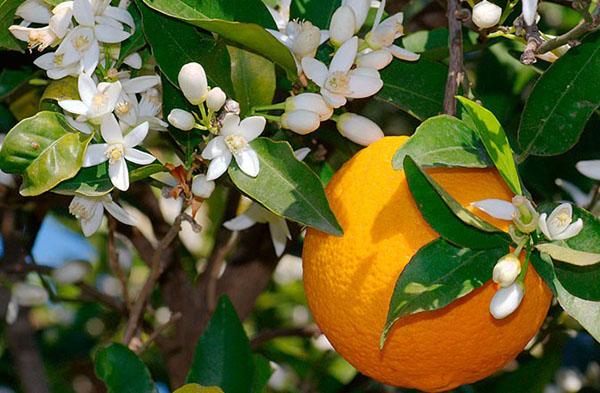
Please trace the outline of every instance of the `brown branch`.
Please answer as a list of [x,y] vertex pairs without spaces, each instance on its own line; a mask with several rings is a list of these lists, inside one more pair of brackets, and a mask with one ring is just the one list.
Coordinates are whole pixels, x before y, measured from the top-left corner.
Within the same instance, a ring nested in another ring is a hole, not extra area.
[[536,55],[542,42],[540,33],[536,24],[530,26],[526,25],[524,26],[525,30],[526,45],[524,50],[520,58],[521,63],[528,65],[533,64],[537,61]]
[[261,332],[251,339],[250,344],[253,350],[255,350],[269,341],[276,338],[283,337],[289,337],[293,336],[302,337],[310,337],[314,338],[318,337],[321,333],[320,329],[315,325],[307,325],[309,326],[276,329],[268,330]]
[[225,262],[225,259],[229,253],[233,250],[237,243],[239,238],[239,231],[233,231],[227,241],[221,246],[217,248],[213,254],[211,259],[208,264],[207,270],[208,280],[206,287],[206,298],[208,306],[208,311],[211,315],[215,309],[217,304],[217,283],[223,266]]
[[458,89],[464,78],[462,24],[461,20],[462,14],[460,4],[460,0],[448,0],[448,7],[447,14],[449,34],[449,39],[448,43],[449,49],[449,67],[444,99],[443,108],[444,113],[454,116],[456,113],[456,101],[455,97],[458,93]]
[[117,222],[116,219],[109,214],[108,217],[108,252],[108,259],[110,268],[121,284],[122,293],[125,304],[128,308],[129,302],[128,279],[119,262],[119,257],[117,248],[115,242],[115,235]]
[[128,314],[126,305],[118,299],[112,296],[106,294],[99,291],[95,288],[85,283],[81,282],[75,285],[81,289],[81,297],[73,300],[78,301],[84,301],[88,300],[93,301],[97,301],[109,308],[125,316]]
[[180,318],[181,320],[182,314],[178,312],[173,314],[169,320],[164,324],[157,327],[149,336],[142,345],[136,352],[140,354],[147,350],[154,341],[166,330],[170,327],[174,325]]

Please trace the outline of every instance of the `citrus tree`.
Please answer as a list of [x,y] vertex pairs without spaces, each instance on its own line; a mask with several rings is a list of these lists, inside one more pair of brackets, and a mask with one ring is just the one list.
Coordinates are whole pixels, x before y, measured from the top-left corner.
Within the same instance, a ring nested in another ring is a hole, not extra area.
[[[407,391],[536,392],[599,387],[600,335],[600,229],[599,219],[600,141],[597,135],[600,77],[600,6],[591,0],[432,1],[309,0],[0,0],[0,120],[3,136],[0,152],[0,205],[2,250],[0,304],[3,317],[0,392],[214,393]],[[577,341],[588,339],[578,370],[561,368],[562,350]]]

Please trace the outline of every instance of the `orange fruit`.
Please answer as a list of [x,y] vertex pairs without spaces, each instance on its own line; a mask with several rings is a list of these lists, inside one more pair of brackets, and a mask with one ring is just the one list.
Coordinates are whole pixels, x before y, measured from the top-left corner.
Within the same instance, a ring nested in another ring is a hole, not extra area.
[[[408,188],[403,171],[392,170],[391,161],[394,152],[409,138],[405,137],[385,137],[361,151],[344,165],[333,177],[326,191],[332,209],[344,230],[342,238],[308,229],[303,251],[304,285],[309,306],[316,322],[338,353],[362,373],[385,384],[434,392],[447,390],[482,379],[500,369],[519,354],[541,326],[551,302],[552,294],[530,264],[525,281],[525,296],[519,308],[504,320],[494,320],[489,311],[490,300],[497,289],[491,280],[468,295],[439,310],[419,313],[401,318],[391,330],[383,350],[379,350],[379,339],[385,323],[390,300],[397,278],[410,259],[421,247],[439,236],[423,219]],[[436,168],[428,170],[429,174],[462,205],[487,198],[511,199],[512,194],[495,169]],[[473,212],[500,228],[507,230],[507,222],[496,220],[478,211]]]

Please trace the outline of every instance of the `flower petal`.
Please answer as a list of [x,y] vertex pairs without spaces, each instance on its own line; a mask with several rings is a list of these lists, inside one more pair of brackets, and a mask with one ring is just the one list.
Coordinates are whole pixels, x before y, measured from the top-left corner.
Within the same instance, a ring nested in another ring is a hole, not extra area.
[[258,175],[260,168],[259,160],[257,154],[251,147],[247,147],[239,153],[235,154],[234,155],[236,162],[242,171],[249,176],[254,177]]
[[579,172],[585,176],[592,179],[596,180],[600,180],[600,160],[589,160],[585,161],[581,161],[577,162],[576,167]]
[[59,106],[68,112],[80,115],[83,115],[87,113],[88,109],[88,108],[82,101],[78,100],[63,100],[58,102]]
[[137,164],[144,165],[150,164],[156,160],[156,158],[150,154],[133,148],[125,148],[125,158],[126,160]]
[[226,146],[224,142],[224,136],[217,136],[208,142],[201,155],[205,159],[211,160],[217,157],[221,156],[229,151]]
[[135,30],[135,23],[133,18],[131,14],[125,9],[113,6],[109,6],[104,10],[103,15],[114,19],[120,22],[124,23],[131,28],[132,32],[136,31]]
[[542,232],[549,240],[553,240],[553,238],[549,231],[547,224],[547,215],[546,213],[542,213],[539,218],[538,227]]
[[76,20],[80,25],[84,26],[93,27],[95,24],[94,16],[95,12],[93,8],[91,3],[87,0],[73,0],[73,14]]
[[108,158],[105,153],[109,144],[103,143],[99,144],[92,144],[87,147],[82,166],[87,167],[95,166],[108,160]]
[[130,37],[130,33],[123,30],[104,24],[96,25],[95,30],[95,35],[98,41],[105,43],[119,43],[125,40]]
[[261,116],[252,116],[244,119],[240,122],[239,129],[239,135],[245,138],[247,142],[249,142],[257,138],[264,130],[266,123],[266,119]]
[[555,184],[566,192],[570,196],[577,206],[583,207],[587,206],[591,203],[593,198],[593,194],[586,194],[574,184],[570,182],[563,179],[557,178],[555,180]]
[[583,228],[583,222],[581,218],[579,218],[576,222],[571,224],[562,232],[556,236],[554,240],[565,240],[576,236],[580,233]]
[[142,59],[139,53],[136,52],[129,55],[123,60],[123,63],[129,66],[134,69],[138,70],[141,69],[142,65]]
[[341,72],[345,73],[349,71],[353,64],[357,54],[358,46],[358,37],[353,37],[348,40],[338,49],[333,58],[329,67],[329,73],[337,72]]
[[224,227],[232,231],[240,231],[248,228],[252,226],[257,222],[245,214],[241,214],[232,219],[225,222],[223,224]]
[[130,79],[122,82],[122,88],[126,93],[131,94],[141,93],[159,84],[160,82],[160,77],[156,75],[149,76],[143,76]]
[[149,127],[148,122],[144,122],[136,127],[127,134],[123,139],[123,143],[125,147],[131,148],[135,146],[140,145],[147,135]]
[[104,140],[108,143],[124,143],[124,140],[121,129],[114,115],[112,113],[102,117],[101,126],[101,133]]
[[97,40],[92,40],[90,47],[83,55],[80,62],[83,69],[83,72],[89,74],[93,74],[94,71],[99,63],[100,53],[99,45]]
[[109,176],[113,185],[118,189],[122,191],[126,191],[129,187],[129,179],[128,170],[125,159],[123,157],[113,163],[109,164]]
[[226,172],[232,158],[232,154],[228,150],[221,155],[212,159],[209,165],[207,173],[207,179],[208,181],[216,179]]
[[305,148],[301,148],[294,151],[294,155],[297,160],[302,161],[306,158],[306,156],[310,153],[311,149],[307,147],[303,147]]
[[333,93],[326,89],[322,88],[320,92],[323,97],[327,103],[327,104],[333,108],[338,108],[346,104],[347,100],[346,99],[343,95]]
[[399,59],[409,61],[417,61],[420,57],[420,55],[407,50],[396,45],[393,45],[389,47],[389,49],[393,56]]
[[325,64],[313,58],[308,57],[304,57],[301,62],[302,68],[307,77],[317,84],[318,86],[322,87],[327,79],[328,73],[327,68]]
[[96,84],[92,78],[88,74],[82,73],[78,79],[78,91],[82,102],[89,106],[91,104],[95,94],[97,93],[97,88]]
[[95,203],[93,207],[92,216],[88,219],[81,219],[80,223],[83,234],[88,237],[94,234],[99,228],[102,222],[104,215],[104,209],[102,203]]
[[[562,203],[554,209],[548,217],[547,222],[547,226],[550,234],[552,235],[553,239],[556,239],[559,234],[566,230],[568,226],[572,223],[572,207],[570,203]],[[564,219],[568,216],[568,220]]]
[[281,256],[285,250],[287,239],[292,237],[291,236],[285,219],[278,217],[277,218],[269,221],[269,225],[270,233],[273,245],[277,256]]
[[351,71],[350,75],[349,84],[350,94],[347,95],[347,97],[358,98],[363,98],[372,96],[376,93],[383,87],[383,83],[381,79],[361,75],[357,73],[352,73]]
[[103,205],[110,214],[116,219],[122,223],[129,225],[137,225],[137,220],[109,197],[103,200]]
[[510,202],[504,200],[498,199],[486,199],[478,201],[472,202],[471,205],[484,212],[492,217],[499,219],[508,221],[512,221],[513,216],[516,212],[515,206]]

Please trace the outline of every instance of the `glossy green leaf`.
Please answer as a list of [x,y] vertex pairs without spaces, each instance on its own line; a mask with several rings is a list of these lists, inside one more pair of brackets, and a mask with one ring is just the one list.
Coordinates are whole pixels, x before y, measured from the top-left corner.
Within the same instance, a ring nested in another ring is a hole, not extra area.
[[[441,61],[449,57],[448,42],[448,29],[445,27],[430,30],[423,30],[414,32],[402,37],[402,46],[408,50],[419,54],[424,58],[435,61]],[[465,53],[479,49],[485,45],[491,46],[494,39],[488,40],[484,45],[478,42],[479,35],[471,31],[466,31],[463,37],[463,49]]]
[[464,97],[456,97],[465,109],[487,151],[488,155],[494,163],[500,174],[504,179],[509,187],[515,194],[522,195],[522,190],[515,162],[513,157],[513,153],[505,133],[501,125],[496,118],[493,113],[474,102]]
[[253,355],[254,365],[254,373],[253,384],[251,392],[254,393],[263,393],[267,386],[268,381],[273,373],[273,369],[270,364],[269,360],[263,356],[259,354]]
[[510,242],[509,236],[464,208],[445,191],[428,175],[420,168],[410,156],[406,156],[404,162],[404,170],[409,188],[423,217],[435,231],[440,234],[442,238],[458,246],[473,249],[487,249],[507,246]]
[[34,116],[21,121],[7,134],[0,151],[0,169],[8,173],[17,173],[23,175],[23,181],[20,192],[25,196],[34,196],[49,190],[62,181],[74,177],[81,167],[86,147],[93,136],[83,134],[70,127],[63,115],[53,112],[41,112]]
[[257,177],[253,178],[243,173],[234,162],[229,168],[228,172],[235,185],[241,190],[273,212],[294,221],[334,235],[342,235],[343,231],[330,208],[320,181],[305,163],[297,160],[294,155],[291,146],[286,142],[275,142],[266,138],[259,138],[250,143],[252,148],[257,152],[260,163],[260,171]]
[[23,67],[16,69],[8,68],[4,68],[0,73],[0,100],[5,100],[8,96],[27,83],[30,78],[37,74],[33,68],[27,67]]
[[217,386],[227,393],[251,393],[254,367],[253,359],[248,339],[242,325],[232,304],[226,296],[222,296],[219,301],[206,329],[197,344],[195,354],[186,381],[188,383],[197,383],[204,386]]
[[428,119],[421,123],[411,138],[398,149],[392,160],[393,169],[399,170],[403,168],[403,162],[406,155],[410,155],[416,162],[420,166],[466,167],[483,168],[493,165],[476,133],[459,119],[446,115],[440,115]]
[[577,143],[586,123],[592,114],[600,104],[600,83],[597,76],[600,72],[600,34],[595,34],[587,39],[582,44],[572,48],[552,65],[539,79],[535,85],[528,99],[523,112],[518,136],[518,140],[523,150],[523,155],[531,154],[536,155],[557,155],[565,152]]
[[296,19],[309,21],[321,29],[328,30],[332,16],[335,11],[341,4],[341,0],[291,0],[290,9],[290,20]]
[[105,384],[109,393],[157,393],[157,389],[145,364],[138,358],[136,354],[123,345],[114,343],[99,350],[95,358],[95,368],[96,374]]
[[508,252],[508,246],[483,250],[475,250],[457,247],[440,238],[422,247],[412,258],[399,276],[391,299],[386,322],[381,338],[380,347],[382,347],[393,325],[402,317],[420,312],[440,309],[471,292],[481,286],[491,278],[493,269],[498,259]]
[[78,89],[78,82],[77,78],[71,77],[67,77],[62,79],[52,81],[46,88],[42,96],[41,101],[51,100],[55,101],[59,101],[68,99],[75,100],[80,99]]
[[175,393],[224,393],[222,389],[218,387],[214,386],[206,387],[207,386],[202,386],[198,384],[187,384],[172,392]]
[[[64,181],[57,185],[52,191],[57,193],[69,195],[79,194],[89,196],[99,196],[104,195],[112,191],[114,187],[108,174],[108,163],[104,163],[96,166],[81,169],[75,177]],[[129,175],[130,183],[148,178],[152,175],[166,170],[163,165],[155,163],[143,166],[136,165],[128,162]]]
[[295,76],[297,72],[295,61],[289,49],[263,28],[266,27],[275,29],[276,27],[267,9],[259,0],[242,0],[215,2],[201,2],[189,0],[143,0],[147,5],[158,11],[219,35],[235,45],[267,58],[287,71],[290,77]]
[[173,18],[168,17],[150,8],[139,0],[137,3],[142,15],[143,30],[161,71],[173,85],[178,86],[178,73],[183,65],[190,62],[197,62],[203,65],[210,86],[218,86],[231,96],[234,92],[231,80],[231,73],[230,58],[225,45],[214,38],[211,34],[200,31],[195,27]]
[[18,40],[10,33],[9,28],[12,24],[17,24],[14,19],[16,10],[23,0],[0,0],[0,48],[24,52]]
[[275,93],[276,84],[275,69],[273,63],[263,57],[241,49],[229,46],[228,49],[231,60],[231,79],[233,83],[234,95],[235,100],[239,102],[242,115],[248,113],[252,107],[271,104]]
[[384,83],[383,87],[375,97],[388,103],[410,114],[421,121],[441,113],[443,108],[444,92],[447,75],[447,66],[423,58],[415,62],[395,60],[388,66],[381,71],[381,77]]

